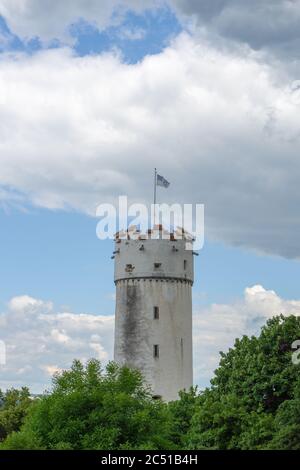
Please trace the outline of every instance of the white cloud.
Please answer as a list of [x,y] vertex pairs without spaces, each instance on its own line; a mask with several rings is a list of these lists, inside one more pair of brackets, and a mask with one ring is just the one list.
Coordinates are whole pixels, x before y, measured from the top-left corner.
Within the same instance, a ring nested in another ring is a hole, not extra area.
[[51,377],[55,374],[58,373],[60,373],[64,370],[54,365],[44,365],[46,366],[42,366],[41,369],[45,370],[47,374]]
[[118,34],[121,39],[129,40],[134,41],[144,39],[147,33],[145,29],[141,28],[123,27],[119,30]]
[[[96,357],[105,363],[112,358],[114,321],[114,316],[102,316],[57,312],[52,303],[25,296],[12,298],[9,303],[7,311],[0,314],[1,340],[5,342],[7,357],[6,365],[0,365],[1,378],[0,388],[15,386],[29,385],[33,392],[43,391],[49,384],[53,373],[69,368],[74,358],[78,358],[84,361],[92,357]],[[219,351],[227,351],[234,343],[235,339],[245,334],[249,335],[259,333],[260,328],[268,318],[281,313],[285,315],[291,314],[300,315],[300,300],[284,300],[271,290],[266,290],[261,286],[254,286],[245,289],[244,298],[230,304],[213,304],[206,308],[197,309],[194,313],[194,381],[202,386],[207,386],[219,361]]]
[[35,314],[42,311],[46,313],[52,310],[53,306],[52,302],[46,302],[39,300],[33,298],[27,295],[23,295],[25,296],[20,296],[12,298],[8,304],[9,308],[14,314],[19,315],[19,314],[23,315],[28,313],[31,314]]
[[37,36],[44,42],[50,41],[56,38],[67,42],[71,40],[69,30],[71,25],[82,19],[97,27],[101,30],[111,25],[121,24],[125,11],[132,10],[137,13],[142,13],[149,9],[169,6],[183,23],[196,24],[198,31],[209,35],[212,41],[221,44],[220,40],[231,40],[247,44],[254,49],[265,49],[279,54],[280,58],[293,57],[297,59],[300,41],[300,0],[253,0],[249,2],[237,0],[142,0],[72,0],[0,0],[0,15],[4,16],[11,30],[25,40]]
[[50,333],[52,338],[54,341],[55,342],[63,344],[67,344],[66,345],[70,343],[70,339],[68,335],[65,334],[65,330],[59,331],[61,330],[56,329],[52,329]]
[[15,386],[29,385],[33,392],[41,392],[50,384],[50,380],[53,373],[69,368],[74,358],[85,361],[92,357],[99,359],[105,363],[112,358],[114,320],[113,316],[100,316],[85,314],[64,313],[55,310],[52,302],[43,301],[27,296],[22,296],[11,299],[6,312],[0,314],[1,338],[6,347],[6,365],[0,366],[1,370],[0,388]]
[[206,31],[214,41],[218,41],[217,36],[221,37],[223,41],[228,39],[247,44],[254,49],[265,49],[281,56],[281,58],[298,58],[298,53],[300,41],[300,0],[253,0],[249,1],[233,0],[169,0],[169,3],[174,6],[180,16],[184,15],[188,18],[193,18],[201,29]]
[[10,29],[22,38],[27,39],[37,36],[42,40],[47,42],[55,38],[65,40],[68,38],[70,25],[81,19],[93,24],[100,29],[104,29],[111,24],[116,24],[120,22],[126,10],[132,10],[136,12],[141,12],[150,6],[152,7],[162,2],[154,0],[119,0],[45,0],[0,0],[0,13],[6,20]]
[[183,35],[160,54],[146,58],[139,64],[127,65],[111,54],[76,58],[68,48],[40,52],[31,57],[22,54],[2,55],[0,62],[0,182],[4,187],[4,202],[8,203],[10,188],[13,202],[19,197],[46,208],[71,208],[92,213],[97,204],[127,193],[131,199],[150,202],[151,198],[153,166],[157,165],[173,184],[163,195],[166,201],[206,203],[206,232],[209,236],[236,245],[249,247],[289,257],[299,257],[299,222],[300,132],[299,114],[300,92],[284,75],[283,71],[264,64],[252,54],[241,56],[234,53],[217,51],[212,46]]
[[259,334],[260,329],[268,319],[280,314],[287,315],[293,314],[300,315],[300,300],[286,300],[279,297],[274,291],[264,289],[261,285],[245,288],[244,298],[237,301],[231,304],[213,304],[207,308],[203,309],[198,309],[194,314],[194,368],[198,383],[202,386],[208,385],[209,381],[212,377],[212,373],[217,367],[220,359],[219,352],[221,351],[226,352],[229,348],[233,346],[235,339],[246,335],[250,336]]

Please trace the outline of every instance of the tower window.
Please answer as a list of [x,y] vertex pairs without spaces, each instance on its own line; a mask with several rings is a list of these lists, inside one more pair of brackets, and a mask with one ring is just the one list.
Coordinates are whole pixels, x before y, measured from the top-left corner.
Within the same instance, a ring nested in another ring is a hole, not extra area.
[[162,398],[162,396],[160,395],[154,395],[151,397],[155,400],[161,400]]
[[155,319],[159,319],[159,308],[158,306],[154,306],[153,311],[154,320]]
[[161,267],[161,263],[154,263],[154,268],[157,269]]
[[187,260],[184,260],[184,270],[188,269],[187,268]]
[[126,264],[126,266],[125,271],[128,272],[132,272],[134,268],[135,267],[131,264]]
[[153,348],[153,354],[154,358],[159,358],[159,345],[154,345]]

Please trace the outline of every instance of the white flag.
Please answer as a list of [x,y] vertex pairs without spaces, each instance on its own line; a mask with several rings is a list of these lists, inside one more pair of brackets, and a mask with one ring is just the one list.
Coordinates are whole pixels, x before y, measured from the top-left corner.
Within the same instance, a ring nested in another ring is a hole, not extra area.
[[164,177],[158,174],[157,175],[157,186],[161,186],[165,188],[168,188],[170,184]]

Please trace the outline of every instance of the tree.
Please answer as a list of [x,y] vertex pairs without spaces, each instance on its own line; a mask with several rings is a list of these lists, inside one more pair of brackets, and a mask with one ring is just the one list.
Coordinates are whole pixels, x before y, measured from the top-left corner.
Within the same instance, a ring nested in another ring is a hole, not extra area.
[[262,329],[259,337],[243,337],[235,342],[234,346],[225,354],[221,352],[221,360],[210,387],[198,394],[195,388],[180,393],[179,400],[166,404],[159,400],[152,399],[151,392],[144,383],[141,374],[137,371],[111,363],[103,371],[99,362],[91,359],[85,366],[76,360],[70,370],[54,376],[52,390],[30,405],[29,393],[26,388],[21,392],[12,390],[0,395],[0,424],[5,440],[1,445],[1,449],[104,449],[113,450],[136,449],[300,449],[300,365],[292,362],[292,343],[300,337],[300,317],[282,315],[270,319]]
[[78,361],[74,361],[71,370],[55,375],[53,381],[53,388],[50,394],[44,396],[33,408],[21,431],[9,437],[3,444],[3,448],[23,448],[65,449],[165,449],[172,445],[168,439],[170,422],[167,407],[161,401],[153,400],[150,391],[144,384],[141,374],[137,371],[111,363],[103,371],[99,362],[95,360],[90,360],[85,367]]
[[32,403],[32,399],[30,397],[30,393],[28,388],[24,387],[20,390],[18,390],[13,388],[8,390],[4,393],[0,390],[0,441],[4,440],[8,435],[15,431],[18,431],[23,423],[25,418]]
[[300,378],[296,384],[295,388],[294,399],[283,402],[279,407],[274,420],[275,431],[273,438],[268,447],[269,449],[288,450],[300,450]]
[[175,446],[179,449],[186,448],[187,444],[186,439],[188,433],[190,429],[192,419],[195,412],[197,400],[197,387],[193,387],[188,391],[181,391],[179,394],[179,399],[168,404],[169,412],[170,410],[172,424],[171,425],[170,437]]
[[[220,363],[211,382],[212,386],[200,395],[197,404],[188,438],[189,448],[246,449],[261,449],[276,445],[282,448],[297,448],[297,433],[299,437],[299,427],[295,418],[295,409],[299,409],[299,398],[297,394],[298,381],[300,366],[293,364],[291,358],[292,352],[291,345],[295,340],[300,338],[300,318],[295,316],[285,317],[281,315],[269,320],[263,328],[259,337],[244,337],[236,341],[234,346],[227,354],[221,353]],[[283,423],[285,427],[285,435],[291,437],[283,439]],[[291,445],[292,435],[294,440]]]

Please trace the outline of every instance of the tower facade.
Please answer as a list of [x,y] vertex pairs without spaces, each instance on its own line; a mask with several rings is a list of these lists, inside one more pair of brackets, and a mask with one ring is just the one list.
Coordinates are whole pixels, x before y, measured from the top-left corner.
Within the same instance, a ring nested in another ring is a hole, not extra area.
[[168,401],[177,399],[179,390],[189,389],[193,383],[192,338],[192,287],[194,278],[193,259],[193,251],[185,249],[187,240],[191,241],[191,237],[177,231],[173,234],[166,233],[160,225],[148,232],[148,238],[137,231],[136,227],[130,227],[125,234],[116,234],[114,258],[115,258],[115,270],[116,300],[114,358],[117,363],[125,364],[140,370],[150,386],[155,397]]

